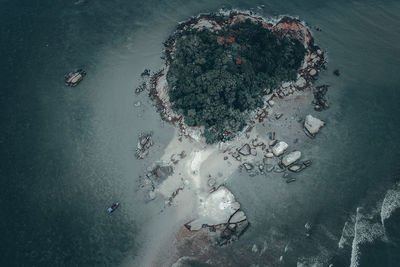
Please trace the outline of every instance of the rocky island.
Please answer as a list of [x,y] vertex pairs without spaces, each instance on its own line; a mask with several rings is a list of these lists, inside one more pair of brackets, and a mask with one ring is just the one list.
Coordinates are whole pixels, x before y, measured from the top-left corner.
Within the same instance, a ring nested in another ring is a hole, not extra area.
[[[167,147],[159,161],[149,168],[150,172],[143,176],[142,187],[148,190],[150,200],[160,197],[165,199],[165,209],[174,214],[173,237],[176,246],[160,253],[156,259],[152,259],[149,265],[160,266],[165,263],[166,258],[180,266],[186,259],[204,261],[210,256],[209,246],[224,246],[240,237],[249,226],[249,222],[240,205],[224,183],[238,170],[247,172],[250,176],[281,172],[287,184],[296,181],[295,174],[310,166],[312,161],[296,149],[296,144],[314,137],[326,123],[312,115],[302,116],[304,108],[313,103],[315,111],[320,111],[328,107],[325,97],[327,86],[314,88],[313,83],[322,69],[326,68],[326,59],[323,51],[316,45],[308,28],[300,20],[286,16],[273,20],[237,12],[215,14],[204,14],[181,23],[166,42],[164,54],[165,64],[162,69],[149,77],[149,94],[163,119],[176,126],[176,135]],[[158,176],[160,165],[169,170]]]

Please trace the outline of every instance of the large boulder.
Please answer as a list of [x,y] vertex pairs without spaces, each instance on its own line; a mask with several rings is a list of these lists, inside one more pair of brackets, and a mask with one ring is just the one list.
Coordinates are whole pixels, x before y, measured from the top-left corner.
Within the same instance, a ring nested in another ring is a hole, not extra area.
[[294,151],[290,153],[282,158],[282,165],[284,165],[286,167],[294,163],[298,160],[299,160],[301,156],[301,152],[299,151]]
[[215,191],[210,194],[200,207],[199,218],[187,224],[187,227],[191,230],[197,230],[201,229],[205,225],[210,226],[222,224],[227,223],[233,214],[240,209],[240,205],[235,199],[234,195],[225,187],[221,186]]
[[311,115],[307,115],[305,119],[304,126],[304,127],[307,131],[307,132],[313,136],[319,132],[320,128],[324,126],[325,124],[325,122],[319,119],[314,117]]
[[275,156],[279,156],[283,154],[288,147],[288,144],[282,141],[279,142],[273,146],[272,151]]

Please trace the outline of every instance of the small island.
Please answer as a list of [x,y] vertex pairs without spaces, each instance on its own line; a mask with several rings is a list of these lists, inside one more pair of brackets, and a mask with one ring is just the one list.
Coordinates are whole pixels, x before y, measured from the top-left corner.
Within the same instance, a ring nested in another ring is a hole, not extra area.
[[[147,169],[147,173],[141,177],[141,187],[148,192],[148,201],[158,199],[165,203],[162,211],[174,214],[173,222],[161,226],[172,235],[160,243],[167,244],[173,240],[175,246],[161,252],[151,259],[149,265],[162,266],[167,258],[170,263],[185,261],[187,255],[195,255],[198,262],[206,262],[209,257],[219,259],[211,247],[227,246],[242,236],[250,224],[244,211],[226,183],[236,171],[245,172],[248,176],[283,177],[282,182],[291,186],[297,179],[297,174],[312,166],[312,159],[300,151],[299,144],[304,143],[315,137],[326,122],[308,113],[310,104],[314,105],[315,112],[319,112],[329,107],[325,98],[328,85],[312,86],[320,71],[326,68],[325,54],[314,42],[309,29],[298,19],[286,16],[271,20],[251,14],[233,11],[225,13],[200,15],[180,24],[164,44],[164,63],[160,71],[150,74],[146,69],[142,74],[143,84],[136,90],[137,94],[147,89],[162,118],[176,127],[174,136],[157,162],[152,163]],[[143,133],[138,140],[137,159],[143,159],[151,152],[152,142],[151,135]],[[307,232],[313,227],[307,223]]]
[[318,72],[325,64],[323,52],[313,44],[313,40],[309,31],[299,20],[289,17],[283,17],[274,24],[261,18],[242,13],[233,12],[228,15],[216,14],[205,14],[181,24],[174,33],[165,43],[165,68],[152,78],[154,78],[151,94],[157,100],[165,119],[169,121],[180,122],[183,127],[191,128],[189,132],[197,132],[194,136],[199,136],[199,130],[208,144],[230,140],[247,125],[255,111],[264,107],[268,96],[279,92],[280,87],[286,82],[294,82],[298,88],[303,88],[316,76]]

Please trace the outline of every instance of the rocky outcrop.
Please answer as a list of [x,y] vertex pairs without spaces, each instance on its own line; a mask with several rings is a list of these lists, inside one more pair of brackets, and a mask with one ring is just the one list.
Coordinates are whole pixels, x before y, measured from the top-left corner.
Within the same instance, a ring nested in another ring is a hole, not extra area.
[[136,151],[136,158],[141,159],[143,159],[148,153],[150,148],[153,144],[152,135],[151,133],[142,133],[139,137],[139,138]]
[[209,195],[200,208],[200,217],[186,224],[185,227],[191,231],[197,231],[207,229],[214,234],[211,235],[216,244],[223,245],[238,238],[246,229],[249,224],[244,212],[240,210],[240,204],[235,199],[232,193],[224,186],[221,186]]

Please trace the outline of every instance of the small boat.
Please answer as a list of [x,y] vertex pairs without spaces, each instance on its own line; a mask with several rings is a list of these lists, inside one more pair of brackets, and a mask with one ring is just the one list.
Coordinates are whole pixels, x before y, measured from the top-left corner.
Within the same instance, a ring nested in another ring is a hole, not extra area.
[[113,203],[112,206],[107,209],[108,212],[111,213],[115,211],[119,206],[120,205],[119,202],[115,202],[117,203]]
[[71,72],[65,75],[65,84],[68,86],[75,86],[79,84],[79,83],[83,78],[86,74],[86,71],[82,70],[83,69],[78,69],[78,70]]

